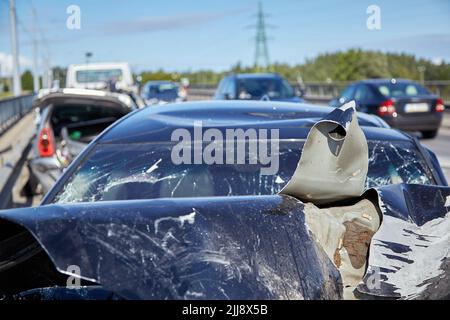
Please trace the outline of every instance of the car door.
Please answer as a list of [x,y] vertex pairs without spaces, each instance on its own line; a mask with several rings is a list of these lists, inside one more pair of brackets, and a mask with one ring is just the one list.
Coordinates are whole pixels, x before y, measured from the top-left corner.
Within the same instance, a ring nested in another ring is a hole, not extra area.
[[351,84],[342,92],[338,99],[335,99],[331,101],[330,105],[334,107],[339,107],[345,103],[349,101],[353,100],[356,87],[356,84]]
[[224,99],[224,95],[226,84],[227,86],[228,77],[224,77],[220,82],[218,86],[215,94],[214,99],[220,100]]
[[235,78],[231,77],[229,77],[226,82],[224,86],[224,95],[223,99],[227,100],[231,100],[236,99],[235,80]]
[[356,103],[357,109],[359,111],[367,113],[375,113],[377,108],[379,104],[376,95],[371,87],[366,84],[358,84],[355,90],[354,99]]
[[356,107],[358,111],[366,112],[367,110],[367,103],[368,89],[366,85],[364,84],[358,84],[355,89],[354,99],[356,104]]

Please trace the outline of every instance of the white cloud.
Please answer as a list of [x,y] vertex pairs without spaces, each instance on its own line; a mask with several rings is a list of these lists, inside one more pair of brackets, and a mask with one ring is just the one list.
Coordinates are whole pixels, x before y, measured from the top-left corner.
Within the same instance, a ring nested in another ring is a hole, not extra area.
[[[13,55],[2,52],[0,52],[0,77],[8,77],[12,76],[12,56]],[[21,74],[26,68],[30,68],[32,65],[32,61],[22,56],[19,57],[20,70]]]
[[436,65],[441,65],[444,61],[445,60],[441,57],[436,57],[432,58],[432,63]]

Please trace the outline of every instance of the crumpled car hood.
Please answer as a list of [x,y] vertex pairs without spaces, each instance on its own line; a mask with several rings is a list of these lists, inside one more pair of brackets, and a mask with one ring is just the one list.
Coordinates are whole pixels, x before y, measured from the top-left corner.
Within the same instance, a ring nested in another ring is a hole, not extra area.
[[[368,269],[362,283],[358,288],[360,292],[375,296],[414,299],[450,299],[450,293],[450,227],[450,188],[418,185],[392,185],[378,189],[380,207],[383,213],[383,220],[379,229],[372,239],[369,252]],[[380,284],[375,287],[374,282]]]
[[[326,254],[305,221],[305,205],[291,196],[270,196],[181,199],[163,199],[140,201],[103,202],[86,204],[54,205],[0,212],[0,218],[20,224],[32,233],[48,254],[60,272],[65,272],[70,265],[80,266],[82,277],[98,283],[123,298],[138,299],[343,299],[342,280],[339,269]],[[450,291],[449,275],[450,239],[448,228],[450,221],[450,187],[412,185],[393,185],[378,189],[378,205],[382,213],[381,226],[371,240],[367,272],[354,293],[361,298],[373,297],[388,298],[447,298]],[[370,190],[363,197],[371,198]]]
[[123,298],[134,299],[341,299],[342,286],[339,273],[309,232],[304,222],[303,204],[290,196],[273,196],[182,199],[107,202],[71,205],[51,205],[38,208],[19,209],[1,212],[0,217],[21,224],[32,233],[49,255],[59,271],[64,273],[72,265],[78,265],[82,277],[100,284]]

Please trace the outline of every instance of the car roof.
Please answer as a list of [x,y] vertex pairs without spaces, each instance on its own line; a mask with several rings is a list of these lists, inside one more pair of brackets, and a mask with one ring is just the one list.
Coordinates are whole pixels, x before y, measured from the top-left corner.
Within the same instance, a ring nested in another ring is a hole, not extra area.
[[175,84],[177,83],[169,80],[150,80],[152,81],[148,81],[144,84],[147,85],[164,84],[171,83]]
[[376,84],[393,83],[415,83],[414,81],[407,79],[403,79],[386,78],[382,79],[367,79],[359,81],[359,83]]
[[233,74],[233,76],[239,79],[251,79],[270,78],[281,78],[281,76],[279,74],[275,73],[236,73],[238,74]]
[[79,69],[86,70],[108,69],[115,68],[129,68],[129,64],[125,62],[103,62],[101,63],[78,64],[73,64],[69,65],[69,68],[78,71]]
[[[225,132],[226,129],[238,128],[279,129],[280,139],[306,139],[312,125],[331,112],[333,108],[306,104],[281,102],[259,101],[202,101],[167,104],[163,106],[149,107],[133,113],[118,122],[107,130],[97,139],[97,143],[140,143],[163,142],[171,141],[171,136],[174,130],[182,128],[193,132],[195,122],[201,121],[202,129],[215,128]],[[359,121],[368,140],[401,140],[410,141],[410,137],[396,130],[378,127],[374,117],[366,114],[358,113]]]

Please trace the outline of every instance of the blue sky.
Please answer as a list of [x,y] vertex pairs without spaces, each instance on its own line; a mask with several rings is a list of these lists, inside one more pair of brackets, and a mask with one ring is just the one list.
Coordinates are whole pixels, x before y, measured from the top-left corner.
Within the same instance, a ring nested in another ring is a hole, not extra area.
[[[85,51],[92,51],[94,55],[92,61],[128,61],[136,71],[162,68],[173,71],[205,69],[223,70],[240,60],[244,65],[252,64],[254,57],[254,30],[248,27],[256,22],[257,1],[249,0],[127,0],[16,0],[19,23],[20,54],[24,61],[21,68],[26,69],[32,59],[31,32],[32,28],[31,9],[33,3],[37,12],[38,26],[46,42],[40,41],[42,46],[48,43],[48,48],[40,48],[42,53],[48,54],[52,65],[66,66],[71,63],[83,63]],[[450,61],[450,0],[409,0],[405,1],[363,0],[354,1],[342,0],[262,0],[264,11],[268,14],[267,22],[275,27],[268,29],[270,61],[300,63],[321,53],[342,50],[353,47],[396,52],[405,52],[432,59]],[[8,55],[10,51],[8,0],[0,0],[0,54]],[[70,30],[66,28],[66,8],[73,3],[81,8],[81,30]],[[381,8],[381,30],[368,30],[366,26],[367,15],[366,10],[373,3]]]

